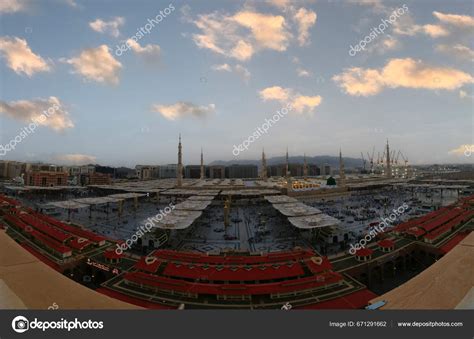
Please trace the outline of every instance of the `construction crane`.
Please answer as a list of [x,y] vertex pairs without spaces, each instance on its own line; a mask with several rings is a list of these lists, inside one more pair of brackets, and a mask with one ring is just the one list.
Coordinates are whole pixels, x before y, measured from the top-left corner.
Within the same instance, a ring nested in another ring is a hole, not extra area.
[[370,169],[373,173],[374,167],[374,158],[375,150],[375,146],[373,146],[372,154],[370,155],[367,151],[367,155],[370,162]]
[[398,160],[401,153],[401,151],[399,150],[396,156],[394,161],[396,166],[397,164],[398,166]]
[[400,154],[403,160],[404,160],[405,166],[406,168],[408,163],[408,158],[404,156],[404,155],[400,150]]
[[363,164],[363,169],[365,173],[366,170],[366,161],[364,157],[362,152],[360,153],[362,158]]

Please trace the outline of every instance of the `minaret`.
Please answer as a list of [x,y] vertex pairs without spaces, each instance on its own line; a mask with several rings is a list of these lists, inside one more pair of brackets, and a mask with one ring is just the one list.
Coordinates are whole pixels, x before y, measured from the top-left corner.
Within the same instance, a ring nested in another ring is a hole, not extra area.
[[264,149],[262,149],[262,154],[261,167],[261,179],[265,181],[267,180],[267,167],[265,153],[264,154]]
[[203,180],[205,179],[205,173],[203,157],[203,151],[201,147],[201,157],[200,174],[200,179]]
[[307,179],[308,175],[308,166],[306,156],[304,153],[304,162],[303,173],[304,179]]
[[285,173],[285,177],[289,177],[290,176],[289,167],[289,161],[288,150],[288,146],[286,152],[286,156]]
[[386,170],[386,176],[387,178],[391,178],[392,176],[391,166],[390,159],[390,152],[388,140],[387,138],[386,151],[386,161],[387,165]]
[[179,133],[178,155],[178,159],[177,174],[177,186],[180,187],[182,186],[183,177],[182,172],[183,168],[182,161],[182,151],[181,136]]
[[344,165],[342,157],[342,152],[340,148],[339,161],[339,173],[340,187],[345,187],[346,185],[346,181],[344,169]]

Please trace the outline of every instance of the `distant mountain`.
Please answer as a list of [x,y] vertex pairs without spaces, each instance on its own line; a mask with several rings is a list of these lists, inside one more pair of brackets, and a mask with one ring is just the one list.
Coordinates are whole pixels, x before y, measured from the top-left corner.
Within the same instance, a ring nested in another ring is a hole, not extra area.
[[[339,169],[339,157],[323,155],[323,156],[306,157],[308,164],[315,164],[319,166],[326,164],[330,164],[331,168]],[[216,165],[229,166],[234,164],[243,165],[249,164],[256,165],[260,167],[261,163],[261,159],[257,160],[240,160],[222,161],[220,160],[211,162],[209,165]],[[363,165],[363,161],[359,158],[355,158],[343,157],[344,164],[345,168],[361,168]],[[283,164],[285,163],[285,156],[268,158],[267,159],[267,164],[268,166],[272,165]],[[297,163],[304,164],[304,156],[290,156],[289,159],[290,164]]]

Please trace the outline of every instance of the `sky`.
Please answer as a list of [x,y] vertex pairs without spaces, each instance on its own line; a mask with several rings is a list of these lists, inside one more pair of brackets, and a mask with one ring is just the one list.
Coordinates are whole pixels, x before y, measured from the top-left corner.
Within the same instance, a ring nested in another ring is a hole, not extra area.
[[439,1],[319,0],[202,1],[102,0],[0,0],[0,160],[39,161],[70,165],[93,163],[115,166],[176,163],[178,135],[182,136],[184,164],[199,164],[202,146],[205,161],[260,158],[263,147],[267,157],[284,155],[287,147],[290,155],[337,155],[341,148],[344,156],[359,157],[361,153],[381,152],[387,139],[393,149],[401,150],[411,164],[444,163],[471,163],[474,156],[473,124],[474,4],[468,0]]

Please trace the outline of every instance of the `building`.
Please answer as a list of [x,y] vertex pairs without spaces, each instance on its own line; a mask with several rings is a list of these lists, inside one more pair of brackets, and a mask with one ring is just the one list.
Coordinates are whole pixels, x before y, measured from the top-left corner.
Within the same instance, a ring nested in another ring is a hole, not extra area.
[[[70,166],[66,168],[61,167],[63,170],[68,172],[70,176],[78,176],[82,174],[96,173],[96,167],[93,165],[85,165],[83,166]],[[35,170],[37,169],[33,169],[31,170]],[[40,170],[44,170],[46,169],[42,169]]]
[[303,177],[304,175],[304,165],[302,164],[289,164],[289,172],[291,177]]
[[225,177],[225,166],[216,165],[214,166],[208,166],[209,172],[207,175],[208,178],[215,179],[224,179]]
[[188,165],[186,166],[185,167],[185,178],[190,178],[197,179],[201,178],[201,165]]
[[176,178],[177,176],[177,171],[178,165],[176,164],[167,164],[169,165],[164,165],[159,167],[159,176],[161,179],[170,178]]
[[331,175],[331,166],[329,164],[325,164],[321,167],[321,171],[320,175],[324,175],[327,176]]
[[258,176],[258,166],[256,165],[241,165],[235,164],[225,168],[226,176],[226,178],[257,178]]
[[147,180],[156,179],[160,177],[160,166],[142,165],[137,165],[135,168],[137,178],[141,180]]
[[26,167],[27,164],[19,162],[13,161],[0,161],[0,177],[11,179],[16,178],[21,176],[21,174],[25,173]]
[[308,176],[316,176],[321,175],[320,170],[320,169],[317,165],[313,164],[308,164]]
[[272,165],[267,167],[267,175],[270,177],[280,177],[284,176],[286,165],[284,164],[279,164],[277,165]]
[[88,174],[85,174],[81,175],[81,183],[84,182],[83,184],[86,185],[109,185],[111,182],[111,178],[110,174],[102,173],[92,173]]
[[46,171],[30,171],[26,173],[26,179],[25,184],[29,186],[40,186],[44,187],[63,186],[68,184],[68,172]]

